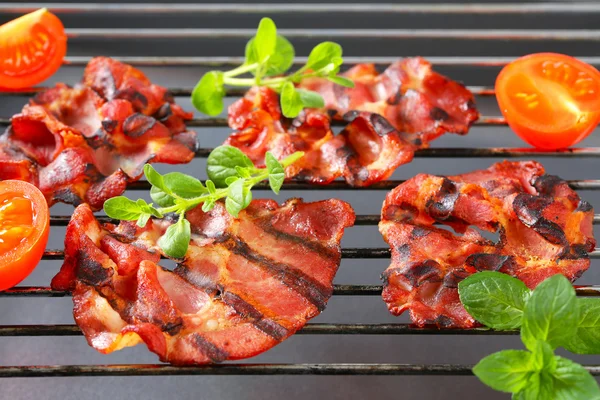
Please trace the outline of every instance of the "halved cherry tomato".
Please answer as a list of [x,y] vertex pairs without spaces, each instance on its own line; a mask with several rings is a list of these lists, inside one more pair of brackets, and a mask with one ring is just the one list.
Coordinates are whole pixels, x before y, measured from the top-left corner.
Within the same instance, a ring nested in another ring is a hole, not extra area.
[[49,210],[44,196],[38,188],[24,181],[10,180],[0,181],[0,291],[8,289],[16,285],[28,276],[40,261],[48,241],[49,227]]
[[536,147],[549,150],[569,147],[581,141],[592,132],[600,120],[600,72],[591,66],[570,56],[552,53],[537,53],[520,58],[505,66],[498,76],[495,85],[496,95],[501,111],[511,128],[526,142]]
[[63,25],[57,17],[46,9],[41,9],[25,15],[0,26],[0,88],[16,89],[29,87],[44,81],[58,70],[66,53],[66,44],[67,40]]

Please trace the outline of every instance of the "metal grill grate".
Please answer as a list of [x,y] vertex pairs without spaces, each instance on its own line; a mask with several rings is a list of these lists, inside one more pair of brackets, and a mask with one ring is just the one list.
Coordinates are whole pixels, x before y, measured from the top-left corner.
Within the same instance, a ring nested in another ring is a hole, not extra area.
[[[425,365],[393,364],[226,364],[182,368],[157,364],[122,365],[0,366],[0,377],[51,377],[58,376],[221,375],[471,375],[470,365],[429,364]],[[386,39],[447,39],[465,41],[564,41],[595,42],[600,40],[600,30],[460,29],[386,29],[283,29],[282,33],[291,38],[325,38],[336,39],[363,38]],[[279,15],[287,13],[334,13],[340,10],[339,5],[318,4],[205,4],[201,5],[183,4],[44,4],[0,4],[0,14],[12,16],[46,6],[60,16],[100,12],[111,15],[156,15],[171,14],[178,16],[190,13]],[[600,4],[580,4],[347,4],[342,11],[351,14],[374,13],[458,15],[559,15],[600,14]],[[254,34],[252,29],[141,29],[78,28],[67,30],[71,40],[90,39],[189,39],[193,38],[230,39],[244,39]],[[298,334],[357,335],[515,335],[516,331],[498,332],[484,328],[468,329],[449,329],[417,328],[404,323],[381,324],[343,324],[309,323]],[[544,152],[522,148],[433,148],[416,151],[415,157],[427,158],[467,158],[562,157],[567,158],[600,157],[600,147]],[[115,58],[138,66],[161,67],[187,66],[208,67],[222,67],[238,65],[243,60],[239,57],[197,57],[128,56]],[[0,325],[0,336],[75,336],[82,334],[76,325]],[[426,58],[437,66],[481,68],[502,66],[515,57],[472,56],[468,57],[434,56]],[[336,182],[327,186],[315,186],[301,182],[286,183],[283,189],[292,190],[390,190],[403,181],[391,179],[363,189],[350,188],[345,182]],[[22,286],[0,293],[0,297],[64,297],[70,294],[45,287],[26,287]],[[378,285],[339,285],[334,285],[334,296],[380,296],[382,287]],[[341,256],[346,259],[384,259],[390,256],[388,248],[344,248]],[[226,119],[221,118],[195,118],[188,125],[192,127],[204,128],[227,127]],[[345,57],[346,64],[369,62],[382,66],[394,61],[396,57]],[[600,190],[600,180],[570,180],[571,187],[580,190]],[[488,115],[480,119],[475,126],[484,127],[506,126],[506,120]],[[600,296],[600,285],[576,286],[579,296]],[[486,86],[468,86],[478,98],[494,96],[494,88]],[[379,221],[379,215],[358,215],[356,225],[376,225]],[[88,56],[67,57],[66,66],[81,66],[87,64]],[[60,249],[45,251],[44,260],[61,260],[65,254]],[[51,216],[51,226],[66,226],[70,217],[65,215]],[[191,89],[174,87],[169,90],[176,96],[189,96]],[[149,190],[148,182],[140,181],[130,185],[129,190]],[[3,94],[1,96],[31,96],[43,88],[29,91]],[[600,66],[600,57],[578,57],[591,64]],[[211,148],[200,148],[195,156],[205,159]],[[7,126],[11,121],[8,115],[0,117],[0,126]],[[600,375],[600,366],[587,366],[593,375]],[[244,91],[230,90],[227,96],[240,96]],[[600,258],[600,250],[594,250],[589,257]],[[593,224],[600,224],[600,215],[595,215]],[[259,185],[257,189],[268,189],[268,185]],[[306,59],[298,57],[296,64]],[[105,221],[111,221],[106,217],[99,217]],[[200,139],[204,130],[199,130]]]

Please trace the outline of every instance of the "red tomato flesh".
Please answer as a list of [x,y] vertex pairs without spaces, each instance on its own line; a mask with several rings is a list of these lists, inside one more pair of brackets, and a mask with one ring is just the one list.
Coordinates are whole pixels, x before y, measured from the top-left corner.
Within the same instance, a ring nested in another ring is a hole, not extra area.
[[569,147],[586,138],[594,129],[600,120],[600,72],[593,67],[574,58],[564,55],[552,53],[538,53],[519,58],[506,66],[497,77],[495,88],[500,109],[510,127],[525,141],[531,145],[543,149],[551,150]]

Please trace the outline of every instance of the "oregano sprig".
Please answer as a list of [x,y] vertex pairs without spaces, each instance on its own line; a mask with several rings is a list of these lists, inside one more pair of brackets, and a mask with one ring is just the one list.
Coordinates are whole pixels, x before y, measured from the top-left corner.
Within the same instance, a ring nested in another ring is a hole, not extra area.
[[600,299],[577,298],[571,283],[563,275],[556,275],[545,280],[531,292],[520,280],[498,272],[480,272],[469,277],[459,283],[459,296],[465,308],[476,320],[493,329],[502,330],[520,328],[522,341],[527,350],[504,350],[485,357],[473,369],[474,374],[484,383],[496,390],[511,393],[514,400],[544,400],[548,399],[571,400],[600,400],[600,389],[595,379],[583,366],[553,353],[558,346],[579,354],[598,354],[600,350]]
[[[229,71],[210,71],[202,77],[192,92],[191,99],[193,106],[202,113],[213,116],[220,114],[224,109],[223,99],[225,95],[225,86],[241,87],[266,86],[280,93],[280,101],[283,114],[287,117],[292,118],[296,117],[303,108],[320,108],[324,106],[324,100],[320,94],[312,91],[296,88],[296,84],[307,78],[316,77],[324,78],[338,85],[352,88],[355,84],[348,78],[337,75],[343,62],[341,45],[333,42],[323,42],[314,47],[309,56],[306,64],[294,72],[283,76],[293,65],[295,53],[293,45],[282,35],[278,35],[275,23],[269,18],[263,18],[260,22],[255,36],[247,42],[245,53],[245,63]],[[251,73],[254,78],[239,78],[239,75]]]
[[164,235],[158,240],[158,244],[166,255],[176,258],[185,257],[191,236],[190,224],[185,218],[185,212],[202,204],[202,211],[209,212],[219,199],[225,199],[225,206],[228,213],[237,218],[240,212],[248,206],[252,199],[251,188],[262,180],[268,180],[272,190],[278,194],[285,177],[284,169],[303,156],[303,152],[297,152],[280,161],[270,153],[266,153],[266,168],[256,168],[251,160],[239,149],[229,146],[220,146],[213,150],[207,159],[207,172],[209,179],[204,184],[192,176],[177,172],[173,172],[161,175],[149,163],[144,166],[144,174],[151,185],[150,196],[155,203],[148,203],[142,199],[132,200],[124,196],[113,197],[105,202],[104,210],[109,217],[121,220],[134,221],[143,228],[151,217],[161,218],[166,214],[173,213],[178,215],[178,221],[168,227]]

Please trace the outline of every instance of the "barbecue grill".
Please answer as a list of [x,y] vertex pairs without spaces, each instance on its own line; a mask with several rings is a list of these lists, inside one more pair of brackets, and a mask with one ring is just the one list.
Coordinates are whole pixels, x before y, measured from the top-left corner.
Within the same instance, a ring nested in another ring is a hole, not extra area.
[[[482,328],[464,330],[411,327],[406,319],[389,316],[379,296],[382,288],[377,279],[387,265],[390,254],[376,229],[385,192],[419,172],[451,174],[482,168],[503,158],[540,159],[550,173],[566,178],[582,197],[600,209],[598,170],[600,138],[594,135],[575,149],[545,153],[526,148],[507,128],[495,104],[493,82],[500,67],[514,58],[530,52],[549,51],[568,53],[599,68],[600,57],[595,57],[600,31],[594,29],[600,16],[600,3],[474,4],[226,4],[18,4],[0,3],[0,23],[46,5],[64,21],[69,37],[69,50],[65,65],[47,86],[58,80],[74,85],[91,55],[109,55],[140,68],[156,83],[167,86],[186,110],[192,110],[188,98],[195,83],[210,68],[236,66],[242,61],[243,47],[263,15],[273,17],[282,33],[294,43],[299,56],[306,56],[313,45],[327,39],[339,42],[344,47],[346,67],[361,62],[372,62],[381,68],[401,56],[424,55],[437,71],[466,83],[476,96],[482,116],[466,137],[447,135],[433,143],[431,148],[417,151],[413,163],[400,167],[391,180],[356,190],[341,181],[322,187],[300,182],[286,183],[277,201],[300,195],[308,200],[337,197],[350,202],[357,210],[357,226],[348,230],[343,241],[342,262],[328,310],[293,337],[264,355],[238,363],[181,368],[152,362],[156,359],[141,346],[106,356],[97,355],[77,336],[65,342],[55,337],[82,335],[76,325],[68,323],[72,302],[48,299],[70,295],[47,287],[64,255],[60,247],[73,207],[59,204],[52,209],[50,245],[34,275],[20,286],[0,294],[0,372],[1,378],[178,375],[469,375],[473,362],[500,348],[518,348],[517,332],[497,332]],[[466,382],[435,377],[414,379],[402,398],[469,398],[477,393],[500,399],[509,398],[479,385],[474,378]],[[160,171],[179,170],[205,179],[204,165],[211,148],[221,143],[228,132],[226,118],[207,118],[198,114],[188,125],[199,133],[200,149],[191,165],[157,166]],[[404,387],[390,380],[342,381],[353,390],[335,389],[325,381],[310,381],[316,390],[297,389],[299,377],[285,396],[303,395],[360,398],[394,393],[378,386],[383,384],[400,391]],[[37,90],[0,94],[0,125],[4,130],[13,115]],[[578,296],[600,296],[599,266],[600,250],[594,250],[591,268],[577,284]],[[281,398],[284,383],[271,380],[273,390],[260,393],[241,392],[243,398]],[[1,390],[1,397],[18,394],[28,385],[19,379],[0,379],[0,389],[10,382],[9,391]],[[129,186],[132,196],[146,196],[149,184],[141,180]],[[593,375],[600,375],[600,358],[574,358],[585,363]],[[49,396],[52,381],[44,381],[43,397]],[[243,94],[240,90],[228,91],[229,102]],[[72,361],[59,364],[55,357],[65,351],[72,354],[59,358]],[[97,396],[105,397],[102,383],[96,383]],[[93,378],[79,382],[92,386]],[[600,214],[595,215],[594,224],[600,223]],[[313,340],[300,336],[320,335]],[[273,196],[267,190],[257,195]],[[234,377],[220,383],[228,386]]]

